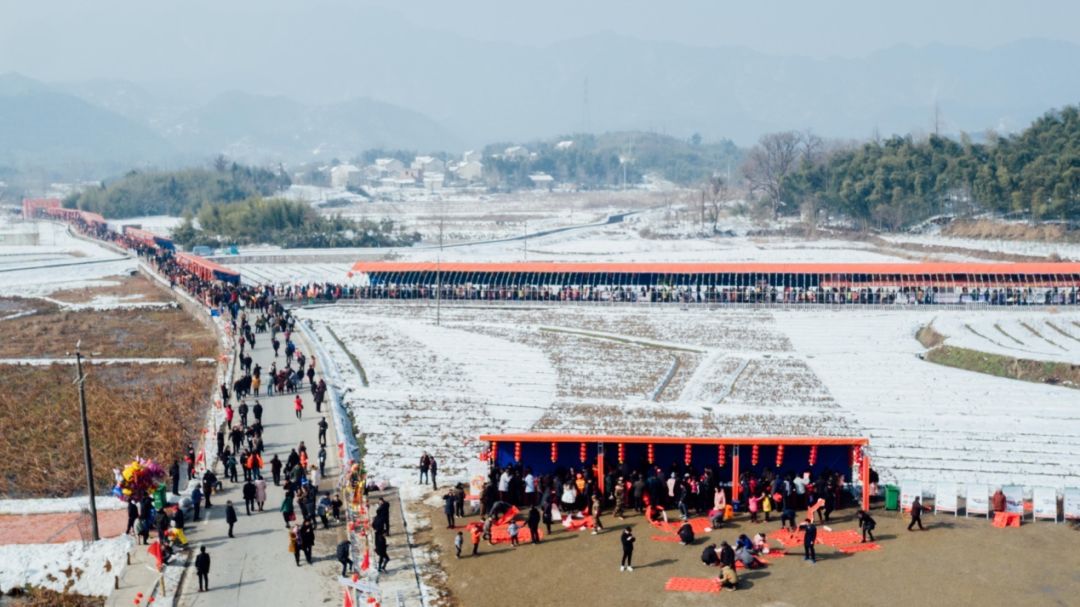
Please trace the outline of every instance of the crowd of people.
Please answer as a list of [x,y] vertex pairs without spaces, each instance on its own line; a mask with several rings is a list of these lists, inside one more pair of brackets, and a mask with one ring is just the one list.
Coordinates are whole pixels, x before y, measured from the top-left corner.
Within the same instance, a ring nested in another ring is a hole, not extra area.
[[[805,561],[816,563],[815,543],[818,524],[828,524],[834,511],[855,501],[840,474],[825,470],[815,476],[808,470],[802,472],[771,470],[741,473],[738,483],[740,500],[732,500],[732,484],[720,480],[718,470],[712,467],[696,468],[675,462],[665,469],[655,465],[631,466],[625,463],[607,471],[601,484],[594,467],[560,468],[553,473],[537,474],[522,465],[493,468],[478,497],[480,522],[472,524],[454,536],[455,555],[460,559],[465,542],[471,539],[472,555],[477,555],[483,539],[493,544],[492,528],[508,514],[512,515],[506,529],[512,548],[521,545],[517,537],[527,529],[531,543],[541,544],[540,526],[550,535],[553,525],[570,528],[584,518],[594,534],[604,533],[603,515],[607,513],[621,521],[633,510],[661,528],[674,530],[680,545],[695,545],[694,517],[707,517],[710,529],[723,529],[738,515],[746,517],[744,523],[764,525],[757,534],[741,534],[730,546],[727,541],[705,546],[701,556],[702,563],[720,567],[718,582],[732,591],[738,586],[737,562],[749,570],[763,566],[758,556],[769,553],[766,524],[779,522],[779,528],[792,534],[802,532]],[[465,485],[457,484],[446,491],[443,500],[448,529],[455,529],[457,521],[465,515]],[[620,571],[633,572],[633,554],[636,538],[628,526],[620,534],[621,557]],[[860,509],[855,515],[865,541],[873,541],[874,519]],[[422,476],[430,456],[425,453],[419,464]]]

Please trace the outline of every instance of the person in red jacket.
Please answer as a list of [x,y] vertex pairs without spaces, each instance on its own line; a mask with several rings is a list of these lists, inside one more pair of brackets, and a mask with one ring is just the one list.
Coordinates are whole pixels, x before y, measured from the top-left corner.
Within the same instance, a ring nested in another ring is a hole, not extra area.
[[295,413],[298,420],[302,418],[303,405],[301,397],[298,393],[294,402]]

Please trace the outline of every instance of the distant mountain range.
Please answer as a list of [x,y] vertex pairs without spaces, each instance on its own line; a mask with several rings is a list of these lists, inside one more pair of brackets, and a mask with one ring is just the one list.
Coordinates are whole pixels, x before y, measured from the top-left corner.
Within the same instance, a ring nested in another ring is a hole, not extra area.
[[[701,133],[707,142],[727,138],[750,146],[763,132],[809,128],[826,138],[862,138],[935,129],[935,107],[943,133],[1019,130],[1049,109],[1080,101],[1080,79],[1068,77],[1080,65],[1080,45],[1035,39],[982,50],[942,45],[890,48],[857,59],[774,56],[739,47],[698,47],[601,33],[544,47],[475,41],[450,33],[423,29],[384,13],[370,13],[349,4],[331,21],[320,13],[297,8],[288,19],[253,16],[251,31],[227,43],[213,38],[181,58],[170,44],[135,44],[150,34],[135,31],[131,44],[147,49],[144,65],[170,65],[169,84],[102,80],[48,86],[11,75],[0,78],[0,165],[7,159],[41,162],[55,157],[94,160],[205,160],[217,153],[252,162],[348,159],[368,147],[412,148],[421,151],[474,149],[494,141],[519,141],[584,131],[652,130],[682,138]],[[101,66],[125,62],[125,54],[71,59],[100,75]],[[318,19],[319,37],[295,46],[295,30],[308,20]],[[260,51],[250,55],[229,54],[248,43]],[[229,57],[228,69],[219,69],[222,57]]]

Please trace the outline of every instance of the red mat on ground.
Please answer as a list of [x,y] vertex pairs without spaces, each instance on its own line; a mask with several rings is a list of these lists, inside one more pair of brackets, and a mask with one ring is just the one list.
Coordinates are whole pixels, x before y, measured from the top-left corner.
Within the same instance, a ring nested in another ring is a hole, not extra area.
[[494,524],[497,525],[506,525],[520,512],[518,508],[514,506],[511,506],[508,511],[501,516]]
[[837,549],[841,552],[848,554],[878,550],[881,549],[881,545],[874,543],[860,543],[848,546],[842,546]]
[[[492,526],[492,543],[496,544],[503,543],[510,543],[510,538],[506,526]],[[532,541],[532,536],[530,531],[527,527],[523,527],[519,530],[518,537],[519,543],[526,543]],[[539,539],[543,540],[543,531],[538,529]]]
[[[742,570],[747,567],[740,561],[736,561],[736,570]],[[768,566],[769,562],[760,557],[757,559],[762,563],[763,567],[759,567],[758,569],[764,568]]]
[[[695,534],[700,535],[707,532],[706,529],[711,529],[711,523],[709,517],[694,517],[685,522],[689,522]],[[678,518],[671,520],[667,523],[662,520],[649,522],[656,528],[674,534],[684,523],[682,519]]]
[[[819,526],[817,537],[817,543],[833,547],[844,546],[861,542],[862,537],[860,530],[826,531]],[[804,533],[801,529],[793,534],[788,531],[778,530],[767,535],[768,539],[777,541],[786,547],[802,546]]]
[[585,515],[581,518],[574,518],[572,517],[568,519],[564,518],[562,523],[565,528],[572,531],[575,530],[579,530],[585,528],[591,529],[595,526],[591,515]]
[[1021,518],[1019,513],[998,512],[995,513],[992,525],[999,528],[1012,527],[1021,527]]
[[680,542],[680,538],[676,535],[653,535],[650,539],[654,541],[676,543]]
[[696,578],[674,577],[669,579],[665,585],[665,590],[669,591],[680,592],[715,593],[720,592],[720,585],[716,578]]

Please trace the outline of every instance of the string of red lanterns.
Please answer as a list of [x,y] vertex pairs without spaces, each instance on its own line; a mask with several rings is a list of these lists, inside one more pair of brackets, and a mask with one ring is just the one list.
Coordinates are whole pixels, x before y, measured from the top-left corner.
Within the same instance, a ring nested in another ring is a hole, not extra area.
[[758,466],[759,456],[759,445],[754,444],[752,448],[751,459],[751,466]]
[[585,463],[587,458],[587,445],[585,442],[581,442],[579,450],[579,458],[581,463]]
[[552,463],[556,463],[558,458],[558,447],[556,442],[551,442],[551,449],[550,458]]
[[497,462],[497,441],[491,441],[491,446],[490,461]]
[[647,446],[647,458],[648,464],[652,465],[654,462],[654,445],[650,443]]
[[814,466],[816,462],[817,458],[818,449],[816,445],[815,446],[811,446],[810,450],[809,459],[809,466]]
[[684,451],[684,461],[685,465],[689,466],[692,461],[692,448],[691,444],[686,444]]
[[521,461],[522,447],[521,442],[514,442],[514,461],[520,463]]
[[726,465],[726,449],[725,445],[721,444],[718,447],[718,466],[722,468]]
[[784,445],[779,445],[777,449],[776,463],[776,467],[779,469],[782,465],[784,454]]
[[625,445],[622,443],[618,443],[618,463],[621,465],[625,463]]

